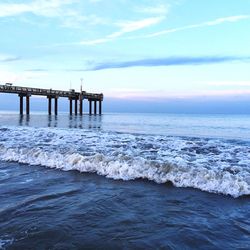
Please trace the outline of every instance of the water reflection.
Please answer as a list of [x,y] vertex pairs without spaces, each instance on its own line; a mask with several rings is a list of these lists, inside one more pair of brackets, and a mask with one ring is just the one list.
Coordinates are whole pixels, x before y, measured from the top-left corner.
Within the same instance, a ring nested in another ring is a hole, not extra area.
[[48,115],[48,127],[58,127],[58,120],[57,116]]
[[77,115],[69,115],[69,120],[68,118],[69,123],[68,127],[70,128],[91,129],[101,129],[102,125],[102,117],[98,115],[95,116],[91,115],[75,116]]
[[17,121],[17,123],[12,125],[26,126],[43,127],[58,127],[81,129],[98,129],[98,130],[102,128],[102,116],[98,115],[85,115],[81,116],[77,115],[67,115],[69,114],[55,116],[53,115],[47,115],[43,114],[39,115],[35,114],[37,115],[12,115],[11,119],[10,116],[8,120],[12,120],[12,123],[16,123],[14,122]]
[[159,135],[176,136],[201,137],[209,138],[240,139],[246,141],[250,141],[250,116],[244,115],[236,115],[232,116],[226,115],[185,115],[163,114],[112,114],[94,115],[90,116],[86,114],[82,116],[69,115],[68,113],[60,113],[56,118],[54,115],[50,116],[44,113],[33,113],[29,116],[4,112],[0,112],[0,126],[22,126],[45,127],[53,127],[87,129],[92,129],[106,131],[113,131],[125,133],[142,133]]
[[22,126],[29,126],[30,120],[30,115],[20,115],[19,118],[19,125]]
[[19,117],[19,125],[22,126],[23,125],[23,121],[24,117],[25,116],[21,115]]

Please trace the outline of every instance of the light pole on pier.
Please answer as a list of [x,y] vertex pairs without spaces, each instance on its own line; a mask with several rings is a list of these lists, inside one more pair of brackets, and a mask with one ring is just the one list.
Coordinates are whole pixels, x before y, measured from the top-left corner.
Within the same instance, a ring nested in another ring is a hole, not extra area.
[[81,80],[81,84],[80,91],[82,93],[83,80],[83,78],[79,79]]
[[79,106],[80,115],[84,114],[83,113],[83,103],[82,92],[83,78],[79,79],[81,80],[80,92],[79,101],[79,105],[80,107]]

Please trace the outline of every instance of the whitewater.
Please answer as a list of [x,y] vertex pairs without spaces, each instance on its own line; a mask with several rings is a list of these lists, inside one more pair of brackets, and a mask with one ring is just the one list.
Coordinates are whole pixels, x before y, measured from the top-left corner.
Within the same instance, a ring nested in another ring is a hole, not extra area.
[[79,128],[72,129],[59,127],[51,127],[0,125],[0,161],[24,163],[31,166],[38,165],[65,171],[76,170],[82,173],[93,173],[117,180],[125,181],[139,179],[153,181],[160,184],[171,183],[176,187],[186,187],[198,189],[203,191],[231,196],[235,198],[250,194],[250,145],[248,141],[237,139],[184,136],[172,136],[164,134],[156,134],[122,131]]

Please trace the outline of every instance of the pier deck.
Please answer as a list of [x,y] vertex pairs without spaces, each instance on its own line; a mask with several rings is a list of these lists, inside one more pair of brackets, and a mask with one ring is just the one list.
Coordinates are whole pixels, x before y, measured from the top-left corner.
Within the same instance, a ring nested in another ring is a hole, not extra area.
[[63,90],[58,90],[38,88],[15,86],[9,83],[4,84],[6,85],[0,85],[0,93],[18,94],[20,101],[20,114],[23,114],[23,99],[25,96],[26,102],[26,114],[30,114],[30,97],[33,95],[39,96],[43,96],[47,97],[48,101],[48,113],[51,114],[52,104],[52,99],[54,99],[54,112],[56,116],[58,112],[58,98],[69,98],[69,110],[71,115],[73,112],[73,100],[74,102],[75,114],[78,115],[78,100],[79,102],[79,114],[82,115],[83,113],[83,101],[86,100],[89,102],[89,114],[92,115],[92,103],[94,103],[94,114],[97,114],[97,102],[99,102],[99,114],[103,113],[102,112],[102,108],[103,94],[90,93],[84,92],[86,91],[77,92],[74,90],[65,91]]

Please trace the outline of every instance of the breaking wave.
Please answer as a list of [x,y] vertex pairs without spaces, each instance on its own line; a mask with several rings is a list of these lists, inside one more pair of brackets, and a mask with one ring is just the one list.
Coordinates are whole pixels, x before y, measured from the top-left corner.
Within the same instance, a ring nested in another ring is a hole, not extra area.
[[54,128],[6,127],[0,127],[0,161],[12,161],[32,165],[41,165],[47,167],[60,169],[66,171],[73,170],[77,170],[81,172],[91,172],[114,179],[129,180],[140,178],[151,180],[157,183],[165,183],[170,182],[177,187],[190,187],[199,189],[204,191],[229,195],[236,197],[250,194],[250,145],[234,141],[226,141],[213,139],[160,136],[128,134],[74,129],[74,130]]

